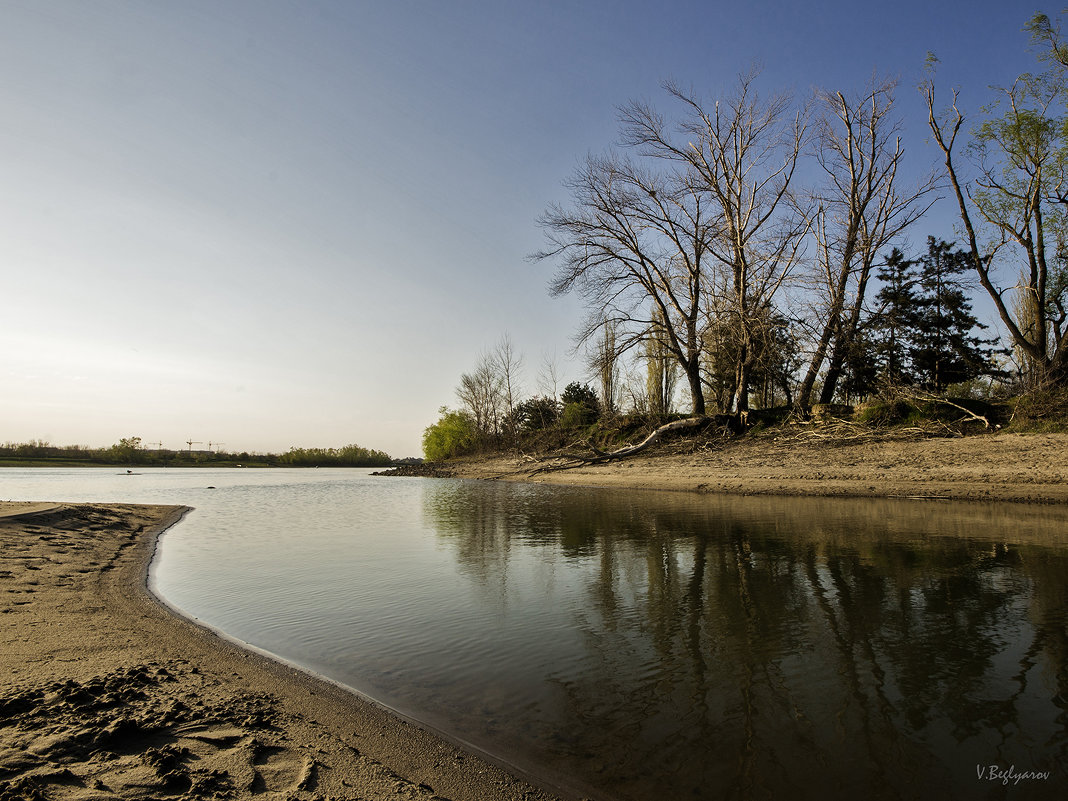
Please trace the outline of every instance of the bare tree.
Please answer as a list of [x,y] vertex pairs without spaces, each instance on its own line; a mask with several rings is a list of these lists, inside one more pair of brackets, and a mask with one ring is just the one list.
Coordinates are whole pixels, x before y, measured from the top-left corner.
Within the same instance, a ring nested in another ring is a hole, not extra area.
[[819,402],[831,403],[848,354],[854,346],[858,334],[865,295],[876,259],[889,243],[930,208],[937,183],[933,176],[902,188],[897,174],[904,156],[899,119],[893,116],[895,80],[874,81],[862,95],[848,96],[842,92],[822,91],[817,98],[822,111],[818,122],[816,159],[826,178],[815,199],[816,291],[819,302],[818,340],[796,398],[798,407],[808,407],[817,377],[827,361],[828,365]]
[[616,332],[619,325],[613,321],[605,321],[600,327],[601,334],[594,340],[587,361],[587,367],[599,386],[601,393],[602,414],[610,416],[617,412],[619,389],[619,371],[618,367],[619,355]]
[[502,400],[502,382],[493,354],[483,353],[480,357],[474,372],[461,374],[460,383],[456,390],[457,397],[473,419],[481,448],[486,448],[499,434]]
[[[649,399],[647,393],[647,373],[646,366],[638,359],[622,365],[621,398],[626,400],[629,412],[638,415],[649,415]],[[672,356],[668,355],[669,363],[677,370],[677,365]]]
[[498,342],[491,356],[490,361],[496,373],[500,388],[500,395],[502,407],[503,427],[512,448],[518,447],[516,409],[521,392],[520,377],[523,361],[523,356],[516,351],[509,335],[505,334]]
[[796,110],[791,97],[785,93],[762,101],[755,91],[756,71],[740,76],[737,89],[726,100],[707,105],[696,96],[669,82],[664,88],[687,111],[681,123],[672,131],[658,113],[644,103],[631,103],[624,111],[624,142],[650,156],[685,167],[688,184],[718,223],[707,246],[722,272],[718,284],[702,283],[702,288],[718,292],[717,302],[704,305],[705,312],[713,317],[727,317],[737,334],[733,407],[741,411],[748,409],[749,380],[753,365],[752,336],[771,309],[774,298],[798,262],[809,223],[792,200],[791,187],[805,142],[807,124],[805,112]]
[[[944,157],[945,171],[956,197],[971,264],[1035,382],[1068,380],[1068,271],[1064,256],[1068,238],[1068,148],[1059,110],[1066,98],[1065,71],[1060,59],[1066,53],[1056,29],[1041,14],[1031,21],[1035,42],[1049,45],[1054,66],[1046,73],[1022,75],[1010,88],[999,90],[1000,97],[994,106],[1002,115],[989,117],[976,129],[969,153],[977,175],[971,186],[962,179],[955,160],[955,146],[965,119],[954,90],[949,110],[937,112],[933,76],[920,86],[927,105],[931,132]],[[1008,287],[997,280],[998,268],[1007,263],[1014,265]]]
[[657,316],[654,311],[654,323],[652,334],[645,344],[644,358],[646,365],[646,383],[644,396],[650,414],[657,418],[664,418],[671,413],[677,378],[677,364],[664,344],[663,335]]
[[607,325],[613,326],[617,356],[646,340],[653,322],[648,313],[650,304],[666,322],[663,326],[664,343],[688,379],[695,416],[706,411],[701,378],[701,332],[710,243],[716,232],[704,190],[694,183],[685,163],[650,160],[639,162],[615,153],[599,157],[591,156],[566,184],[572,195],[571,207],[552,206],[539,220],[551,245],[532,257],[537,260],[555,259],[559,269],[550,289],[555,296],[576,290],[585,298],[590,314],[578,338],[580,344],[594,339]]
[[559,370],[558,360],[555,351],[553,353],[543,352],[541,365],[537,379],[537,385],[540,392],[546,397],[551,398],[554,402],[558,400]]

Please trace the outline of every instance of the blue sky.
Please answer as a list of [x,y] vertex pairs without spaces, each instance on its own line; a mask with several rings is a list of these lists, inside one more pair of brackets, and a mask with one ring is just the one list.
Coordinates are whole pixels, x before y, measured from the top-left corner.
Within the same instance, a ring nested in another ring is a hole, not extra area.
[[[1033,67],[1022,26],[1035,10],[987,0],[968,3],[758,2],[272,2],[64,2],[0,0],[0,159],[0,262],[6,303],[0,322],[0,442],[41,438],[60,444],[106,445],[131,434],[175,448],[189,438],[241,451],[357,443],[399,456],[418,454],[421,432],[452,397],[459,375],[506,332],[525,357],[531,395],[544,354],[557,354],[564,380],[584,377],[580,360],[568,361],[571,336],[583,316],[578,300],[547,296],[551,266],[526,259],[544,243],[536,219],[550,202],[566,200],[562,182],[586,153],[602,151],[617,139],[616,107],[634,97],[662,101],[661,81],[672,78],[710,97],[729,91],[739,72],[762,63],[761,89],[809,95],[815,87],[861,89],[874,72],[901,77],[899,97],[912,169],[919,173],[934,163],[916,85],[928,49],[939,55],[939,84],[961,87],[964,106],[975,109],[989,98],[986,88]],[[952,239],[952,208],[945,202],[911,236],[918,243],[930,233]]]

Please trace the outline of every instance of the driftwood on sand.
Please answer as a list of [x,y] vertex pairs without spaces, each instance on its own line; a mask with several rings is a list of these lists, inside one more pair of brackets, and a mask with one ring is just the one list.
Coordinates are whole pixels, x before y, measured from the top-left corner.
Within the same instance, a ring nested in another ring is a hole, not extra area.
[[586,443],[593,452],[593,456],[577,455],[571,455],[567,463],[548,466],[537,469],[534,473],[560,470],[623,459],[639,453],[660,441],[666,434],[701,427],[708,423],[711,418],[704,416],[697,416],[674,421],[658,427],[639,443],[622,447],[613,451],[605,451],[598,449],[592,442]]

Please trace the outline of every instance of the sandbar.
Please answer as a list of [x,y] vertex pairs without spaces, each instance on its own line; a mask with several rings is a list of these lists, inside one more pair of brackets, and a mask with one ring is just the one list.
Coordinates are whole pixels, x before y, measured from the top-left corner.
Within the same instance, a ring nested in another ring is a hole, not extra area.
[[821,438],[813,431],[807,435],[744,437],[722,442],[669,442],[660,448],[625,460],[571,467],[575,460],[529,454],[468,458],[428,466],[423,474],[478,479],[491,479],[587,486],[759,495],[939,499],[1060,504],[1068,503],[1068,433],[995,433],[983,435],[905,440]]

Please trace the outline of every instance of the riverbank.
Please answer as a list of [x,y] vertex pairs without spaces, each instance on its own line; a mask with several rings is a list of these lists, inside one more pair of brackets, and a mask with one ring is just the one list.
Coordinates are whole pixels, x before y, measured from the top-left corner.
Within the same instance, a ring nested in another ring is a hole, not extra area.
[[241,648],[174,614],[147,592],[146,580],[157,537],[186,511],[183,507],[0,502],[0,617],[5,635],[0,650],[0,799],[140,799],[159,796],[183,799],[449,799],[453,801],[551,801],[554,797],[519,780],[498,767],[341,688]]
[[803,435],[742,437],[720,442],[673,442],[622,461],[574,466],[574,461],[561,456],[468,458],[425,467],[423,473],[462,478],[493,479],[590,486],[691,491],[718,493],[856,497],[895,497],[1048,503],[1068,503],[1068,434],[995,434],[921,439],[865,438],[851,440],[848,435],[824,436],[811,431]]

